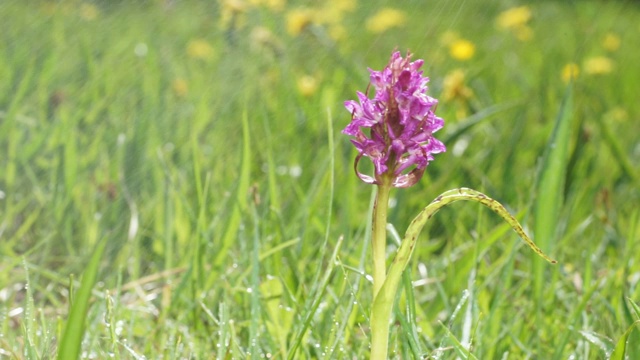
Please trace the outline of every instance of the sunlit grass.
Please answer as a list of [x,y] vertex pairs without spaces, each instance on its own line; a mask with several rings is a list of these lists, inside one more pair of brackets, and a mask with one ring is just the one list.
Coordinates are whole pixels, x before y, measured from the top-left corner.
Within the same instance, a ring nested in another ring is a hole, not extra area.
[[[381,69],[394,47],[425,59],[432,95],[441,99],[437,114],[444,118],[448,150],[430,165],[421,183],[403,192],[392,192],[389,220],[401,233],[419,210],[445,189],[466,186],[485,192],[503,203],[560,264],[536,269],[514,234],[491,213],[468,205],[443,209],[425,229],[403,282],[390,344],[397,358],[427,357],[456,358],[460,346],[470,343],[475,358],[604,358],[638,317],[639,288],[640,214],[638,119],[639,7],[629,2],[549,2],[529,4],[528,35],[499,25],[497,18],[510,7],[508,2],[401,2],[392,4],[404,17],[377,33],[366,25],[386,7],[361,3],[351,5],[247,1],[238,9],[214,2],[8,2],[0,3],[0,219],[0,358],[45,358],[55,356],[74,302],[87,291],[83,277],[98,242],[107,242],[88,307],[82,353],[84,358],[266,358],[366,358],[368,354],[370,301],[368,225],[371,189],[353,175],[353,149],[339,133],[350,119],[342,104],[368,83],[367,67]],[[543,160],[568,85],[574,88],[566,160],[558,171],[560,198],[542,192]],[[557,202],[556,228],[538,240],[540,197]],[[291,32],[286,19],[295,10],[309,9],[313,20]],[[470,57],[452,57],[447,39],[464,39],[474,50]],[[463,75],[456,85],[468,96],[443,95],[452,91],[445,79],[458,70]],[[640,354],[638,329],[629,334],[628,356]],[[574,64],[576,71],[562,77],[566,64]]]

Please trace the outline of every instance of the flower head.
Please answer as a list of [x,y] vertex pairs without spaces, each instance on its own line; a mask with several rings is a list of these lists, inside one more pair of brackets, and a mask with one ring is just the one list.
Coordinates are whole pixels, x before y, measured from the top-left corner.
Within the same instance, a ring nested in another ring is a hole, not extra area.
[[584,65],[584,69],[586,74],[595,75],[602,75],[607,74],[612,72],[614,68],[614,62],[610,58],[603,56],[593,57],[585,60]]
[[[370,70],[370,83],[375,89],[375,96],[370,100],[365,93],[357,92],[358,101],[350,100],[344,103],[346,108],[352,115],[352,120],[342,132],[353,137],[352,141],[359,153],[355,161],[356,172],[360,179],[369,184],[390,184],[395,187],[408,187],[414,185],[423,175],[426,167],[433,158],[432,154],[445,152],[445,145],[433,137],[433,133],[442,128],[444,121],[434,114],[438,101],[426,94],[428,80],[419,69],[423,64],[423,60],[410,61],[411,53],[403,58],[399,52],[394,52],[387,66],[381,71]],[[357,168],[359,161],[363,156],[369,157],[374,164],[375,172],[373,177],[360,173]],[[366,135],[363,129],[369,129]]]
[[315,20],[314,18],[316,14],[313,10],[305,8],[290,10],[286,16],[287,20],[287,30],[290,35],[296,36],[300,34],[309,26],[313,24]]
[[571,81],[575,80],[579,74],[580,70],[577,64],[573,63],[569,63],[564,66],[562,70],[561,77],[563,81],[563,82],[568,83]]
[[604,48],[608,51],[612,52],[616,51],[620,47],[621,41],[619,37],[615,33],[609,32],[611,33],[607,33],[603,40],[602,44]]
[[463,61],[469,60],[474,56],[475,52],[475,45],[471,41],[463,39],[457,39],[450,44],[449,48],[451,57],[458,60]]
[[496,21],[499,28],[504,29],[516,29],[527,24],[531,18],[532,14],[531,9],[527,6],[522,6],[511,8],[500,13]]
[[187,54],[190,58],[208,60],[213,58],[215,53],[214,49],[210,43],[203,39],[195,39],[190,41],[187,45]]
[[527,25],[532,17],[532,10],[527,6],[520,6],[518,7],[511,8],[500,13],[496,20],[497,27],[504,30],[511,30],[519,40],[524,41],[530,40],[533,36],[533,30]]
[[406,20],[406,14],[402,11],[397,9],[391,8],[383,8],[367,20],[366,25],[367,30],[372,33],[377,34],[382,33],[391,28],[400,27],[405,24]]

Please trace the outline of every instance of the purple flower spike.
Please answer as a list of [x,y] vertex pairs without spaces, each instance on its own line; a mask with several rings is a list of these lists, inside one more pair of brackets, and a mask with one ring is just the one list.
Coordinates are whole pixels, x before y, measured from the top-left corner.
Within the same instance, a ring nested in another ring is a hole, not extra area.
[[[419,69],[425,61],[421,60],[410,62],[411,54],[407,53],[406,58],[402,58],[400,52],[394,52],[387,66],[381,71],[370,70],[370,83],[375,89],[375,96],[370,100],[366,94],[358,92],[358,101],[350,100],[343,103],[352,116],[352,120],[342,132],[353,137],[352,141],[359,153],[355,160],[356,173],[360,179],[369,184],[389,183],[395,187],[410,187],[421,179],[428,164],[433,158],[432,154],[446,151],[444,144],[433,137],[433,133],[442,128],[445,121],[434,114],[438,101],[426,94],[428,80]],[[365,175],[358,171],[358,163],[363,156],[370,157],[376,170],[374,176]],[[366,128],[370,129],[366,135],[362,130]]]

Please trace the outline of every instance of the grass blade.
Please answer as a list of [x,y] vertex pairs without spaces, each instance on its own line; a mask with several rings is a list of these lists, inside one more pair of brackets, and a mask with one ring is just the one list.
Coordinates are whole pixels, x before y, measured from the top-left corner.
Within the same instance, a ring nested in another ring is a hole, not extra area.
[[[214,261],[214,266],[219,267],[228,259],[227,254],[234,242],[241,224],[241,219],[242,213],[247,207],[246,197],[248,196],[250,181],[251,159],[250,128],[246,108],[242,116],[243,147],[242,152],[242,158],[236,196],[237,201],[233,206],[231,217],[228,223],[227,228],[222,239],[222,243]],[[213,272],[207,282],[208,288],[217,278]]]
[[456,141],[461,136],[478,124],[496,114],[509,109],[515,106],[515,103],[508,103],[506,104],[499,104],[481,110],[465,119],[462,120],[452,125],[448,125],[448,129],[442,138],[442,142],[446,144],[450,144]]
[[91,292],[97,277],[100,261],[107,242],[104,240],[98,243],[88,264],[82,277],[81,283],[75,296],[65,327],[64,332],[59,344],[58,359],[78,359],[80,354],[82,340],[84,333],[86,316],[88,309]]
[[[311,323],[312,318],[319,306],[333,272],[334,267],[337,263],[338,254],[343,241],[344,237],[340,236],[335,246],[335,248],[329,260],[326,269],[320,269],[317,275],[320,275],[321,270],[324,274],[313,299],[310,304],[302,322],[302,326],[297,333],[288,354],[287,359],[290,360],[294,358],[297,350],[300,345],[305,334]],[[330,110],[327,114],[327,132],[329,151],[330,168],[329,179],[330,192],[328,199],[328,209],[327,222],[325,230],[325,238],[321,247],[323,255],[326,248],[327,249],[331,226],[331,218],[333,206],[335,185],[335,150],[333,136],[333,124]],[[318,283],[317,278],[314,284]]]
[[610,357],[609,356],[609,360],[624,360],[626,351],[627,343],[629,336],[634,329],[640,325],[640,320],[637,320],[628,328],[619,340]]
[[[573,98],[572,87],[568,86],[564,98],[557,116],[552,135],[546,149],[537,181],[537,193],[535,203],[535,218],[534,231],[538,244],[543,251],[550,252],[557,235],[558,218],[563,199],[563,193],[566,169],[568,163],[569,143],[571,136],[571,122],[573,114]],[[533,269],[534,295],[540,311],[544,285],[546,281],[543,272],[543,264],[537,256],[533,258]]]
[[447,334],[448,338],[450,342],[457,354],[459,358],[467,360],[469,359],[473,360],[477,360],[477,357],[472,354],[451,332],[448,327],[447,327],[442,324]]
[[630,304],[634,311],[636,316],[640,319],[640,308],[635,302],[630,299],[628,299],[629,304]]
[[301,322],[302,326],[298,331],[293,340],[293,343],[289,351],[287,358],[289,360],[296,358],[296,352],[301,343],[304,336],[311,324],[313,317],[322,301],[325,292],[333,273],[340,248],[345,237],[340,236],[337,242],[332,255],[328,260],[327,266],[324,270],[324,277],[323,277],[316,293]]
[[623,146],[620,142],[619,138],[614,134],[609,125],[609,121],[601,118],[597,116],[597,122],[599,126],[605,142],[609,147],[614,156],[613,157],[619,164],[623,171],[630,179],[636,183],[640,183],[640,173],[635,169],[626,152],[624,151]]

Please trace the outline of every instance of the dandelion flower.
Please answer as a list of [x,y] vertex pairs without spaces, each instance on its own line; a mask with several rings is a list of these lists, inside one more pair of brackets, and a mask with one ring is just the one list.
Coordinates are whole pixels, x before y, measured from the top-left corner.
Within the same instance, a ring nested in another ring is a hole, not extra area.
[[303,30],[314,22],[314,15],[312,9],[301,8],[303,9],[295,9],[288,12],[286,16],[286,25],[288,33],[294,36],[299,35]]
[[563,82],[567,83],[571,81],[576,79],[579,74],[579,68],[577,64],[573,63],[569,63],[563,67],[561,75]]
[[281,12],[284,9],[285,5],[285,0],[250,0],[249,3],[254,6],[264,6],[269,9],[277,12]]
[[604,38],[602,44],[603,47],[608,51],[612,52],[616,51],[620,47],[621,41],[619,37],[616,34],[612,33],[607,33]]
[[232,28],[237,26],[239,22],[243,23],[241,15],[247,11],[249,6],[245,2],[241,0],[221,0],[220,2],[221,12],[220,10],[221,15],[220,26],[224,29]]
[[343,25],[339,24],[336,24],[329,27],[328,30],[329,35],[333,40],[338,41],[345,39],[348,35],[348,33],[346,29]]
[[526,25],[524,25],[518,27],[514,29],[514,34],[517,39],[521,41],[527,41],[532,39],[534,34],[532,28]]
[[305,97],[309,97],[313,95],[316,91],[318,87],[318,82],[315,77],[309,75],[305,75],[298,78],[297,82],[297,86],[299,93]]
[[251,45],[254,50],[266,50],[275,56],[281,55],[283,51],[283,45],[275,35],[267,28],[260,26],[258,26],[253,28],[250,34]]
[[516,7],[506,10],[499,14],[496,20],[497,27],[503,30],[510,30],[514,34],[516,38],[522,41],[529,41],[533,36],[533,30],[528,25],[532,15],[531,9],[527,6],[519,6],[521,7]]
[[192,58],[199,59],[209,60],[213,58],[214,54],[214,50],[212,46],[206,40],[202,39],[195,39],[190,41],[187,45],[187,55]]
[[624,122],[628,120],[629,118],[628,112],[623,108],[621,107],[615,107],[605,113],[604,118],[607,119],[617,122]]
[[329,0],[328,3],[329,6],[343,12],[347,12],[355,10],[357,5],[357,1],[355,0]]
[[183,97],[187,95],[188,91],[188,85],[186,81],[181,78],[177,78],[173,80],[172,85],[172,89],[174,93],[177,97]]
[[467,40],[463,39],[458,39],[451,43],[449,47],[451,57],[455,59],[463,61],[471,59],[475,53],[475,45],[471,42]]
[[324,6],[316,12],[317,17],[316,19],[319,23],[326,24],[342,24],[346,13],[354,10],[356,5],[355,1],[351,0],[330,0],[324,2]]
[[384,32],[391,28],[403,26],[406,21],[406,15],[403,11],[391,8],[383,8],[367,20],[366,25],[367,30],[375,34],[383,33]]
[[[429,79],[419,70],[423,64],[423,60],[410,61],[411,53],[403,59],[399,52],[394,52],[385,68],[381,71],[370,70],[370,84],[375,90],[374,98],[370,99],[366,93],[357,92],[358,100],[349,100],[344,103],[347,110],[352,116],[352,120],[342,132],[353,137],[351,141],[358,151],[354,166],[357,174],[362,181],[371,184],[391,183],[393,187],[408,187],[413,185],[423,176],[425,169],[435,154],[446,151],[444,144],[435,138],[432,134],[443,127],[444,121],[434,114],[438,101],[426,94]],[[358,172],[358,163],[363,156],[371,158],[375,169],[373,177]]]
[[445,102],[457,99],[461,100],[465,100],[470,99],[473,95],[473,91],[465,85],[465,75],[464,71],[460,69],[456,69],[445,76],[443,83],[443,90],[442,97]]
[[496,22],[499,28],[504,29],[515,29],[522,26],[526,25],[532,17],[531,9],[527,6],[521,6],[508,9],[499,14],[497,18]]
[[594,57],[587,59],[584,63],[584,70],[586,74],[595,75],[602,75],[610,73],[613,71],[614,65],[613,61],[609,58],[602,56]]

